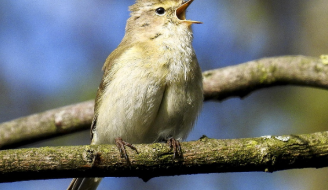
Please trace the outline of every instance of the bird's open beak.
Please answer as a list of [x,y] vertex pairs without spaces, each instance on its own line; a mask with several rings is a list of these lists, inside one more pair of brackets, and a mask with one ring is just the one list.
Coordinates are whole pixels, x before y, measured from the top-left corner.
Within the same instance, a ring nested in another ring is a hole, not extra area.
[[188,7],[193,1],[194,0],[190,0],[185,2],[176,10],[176,12],[177,18],[181,21],[190,25],[193,24],[202,24],[202,22],[190,20],[186,20],[185,14],[186,16],[186,11]]

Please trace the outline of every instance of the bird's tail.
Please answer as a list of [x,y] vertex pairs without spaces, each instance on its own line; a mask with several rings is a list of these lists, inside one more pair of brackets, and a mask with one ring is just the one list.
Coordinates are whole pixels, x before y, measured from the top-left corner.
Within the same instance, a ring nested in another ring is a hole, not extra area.
[[102,179],[103,178],[74,178],[69,186],[67,190],[96,190],[98,186]]

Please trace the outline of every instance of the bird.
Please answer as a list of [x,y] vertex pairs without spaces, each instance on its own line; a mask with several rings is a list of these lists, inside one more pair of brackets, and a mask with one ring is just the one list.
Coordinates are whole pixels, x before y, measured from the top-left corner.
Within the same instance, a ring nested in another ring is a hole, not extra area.
[[[103,77],[98,89],[95,101],[94,116],[91,126],[91,145],[110,144],[116,144],[120,151],[122,156],[128,158],[125,151],[125,145],[136,150],[132,144],[149,143],[167,141],[174,150],[174,155],[179,156],[180,146],[179,141],[184,140],[192,129],[202,107],[203,97],[202,74],[192,45],[193,35],[191,28],[192,24],[201,24],[202,22],[186,19],[186,10],[193,0],[136,0],[135,4],[129,7],[131,13],[126,25],[125,34],[120,44],[107,58],[102,69]],[[74,178],[67,190],[96,190],[102,178]]]

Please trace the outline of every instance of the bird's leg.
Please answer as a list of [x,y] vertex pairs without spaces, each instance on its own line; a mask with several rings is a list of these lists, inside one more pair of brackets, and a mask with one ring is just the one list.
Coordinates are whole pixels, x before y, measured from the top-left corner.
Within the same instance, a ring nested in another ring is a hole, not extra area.
[[126,152],[125,146],[127,146],[136,151],[138,155],[138,152],[136,148],[131,144],[122,140],[122,138],[118,137],[120,138],[115,138],[115,141],[116,145],[120,152],[122,159],[124,156],[126,160],[129,161],[128,156]]
[[173,149],[174,154],[173,159],[178,158],[176,157],[180,157],[182,156],[182,152],[181,147],[179,140],[177,140],[172,137],[168,139],[167,142],[171,149]]

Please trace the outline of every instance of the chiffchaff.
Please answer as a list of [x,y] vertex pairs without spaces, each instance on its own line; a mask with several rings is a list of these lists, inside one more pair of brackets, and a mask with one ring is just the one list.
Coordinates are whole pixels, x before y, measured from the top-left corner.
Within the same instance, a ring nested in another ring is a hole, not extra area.
[[[135,4],[130,7],[131,15],[127,22],[126,31],[124,38],[117,48],[108,57],[103,67],[104,74],[96,96],[95,112],[91,130],[92,144],[111,144],[116,143],[126,156],[124,145],[132,145],[125,142],[134,143],[151,143],[169,139],[174,146],[176,154],[179,141],[185,139],[192,128],[195,120],[201,108],[203,99],[202,84],[202,75],[192,45],[192,35],[191,24],[202,22],[186,20],[185,16],[186,10],[193,0],[186,1],[180,0],[138,0]],[[73,180],[69,189],[96,189],[102,178],[79,178]]]

